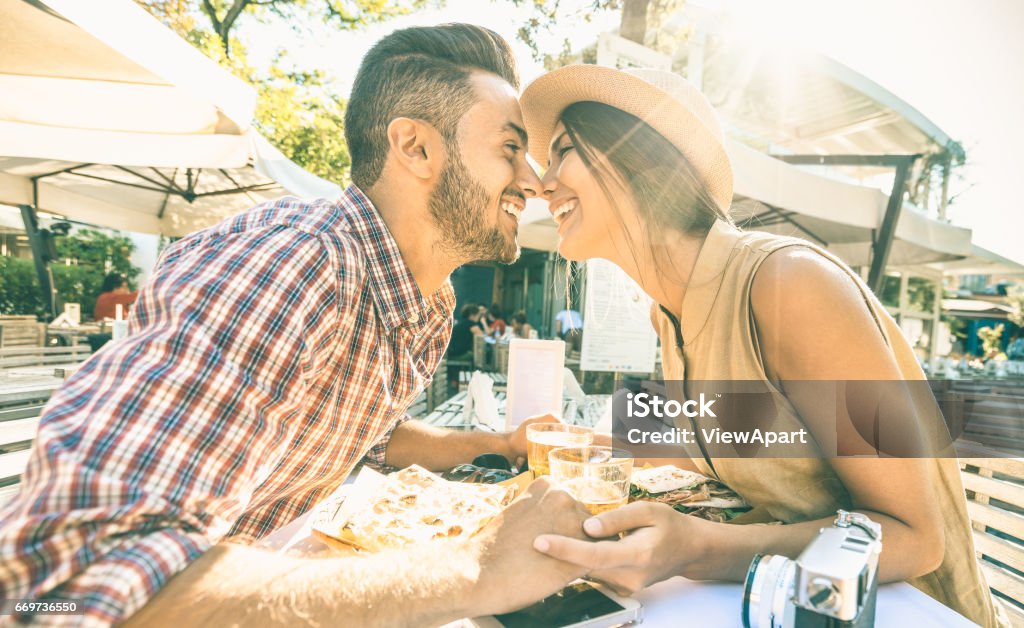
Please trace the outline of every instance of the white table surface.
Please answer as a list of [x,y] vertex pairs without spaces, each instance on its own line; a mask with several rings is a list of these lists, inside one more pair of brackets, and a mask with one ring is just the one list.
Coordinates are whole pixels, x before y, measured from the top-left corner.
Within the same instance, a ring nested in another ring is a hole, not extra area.
[[[713,583],[689,581],[680,576],[651,586],[635,596],[644,606],[644,627],[657,628],[690,625],[706,628],[735,628],[742,625],[740,616],[742,605],[743,585],[736,583]],[[906,628],[914,626],[935,626],[964,627],[977,625],[906,583],[894,583],[879,587],[875,625],[880,628]],[[312,555],[333,550],[311,535],[310,512],[262,539],[256,546],[280,552],[299,552]],[[331,497],[344,493],[347,483],[334,492]]]

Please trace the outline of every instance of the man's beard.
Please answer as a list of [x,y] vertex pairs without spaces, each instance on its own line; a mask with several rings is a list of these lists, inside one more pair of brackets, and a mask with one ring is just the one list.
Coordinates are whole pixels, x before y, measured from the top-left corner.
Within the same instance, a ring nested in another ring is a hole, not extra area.
[[516,261],[521,253],[515,237],[508,239],[499,225],[489,226],[486,221],[490,198],[485,188],[473,178],[461,159],[459,148],[455,146],[447,146],[449,159],[429,200],[429,209],[442,237],[440,245],[451,255],[464,262],[491,260],[508,264]]

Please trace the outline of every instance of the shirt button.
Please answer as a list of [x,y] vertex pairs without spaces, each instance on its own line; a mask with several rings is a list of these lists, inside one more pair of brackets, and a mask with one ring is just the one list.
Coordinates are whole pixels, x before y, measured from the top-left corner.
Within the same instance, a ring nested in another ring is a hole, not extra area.
[[419,318],[418,314],[414,313],[412,313],[407,321],[414,324],[418,322]]

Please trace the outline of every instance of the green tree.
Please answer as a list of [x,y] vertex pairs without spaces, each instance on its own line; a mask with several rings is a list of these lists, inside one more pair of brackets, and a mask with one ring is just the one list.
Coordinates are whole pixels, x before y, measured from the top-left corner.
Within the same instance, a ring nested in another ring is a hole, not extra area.
[[81,304],[83,316],[91,315],[105,275],[112,273],[121,274],[132,284],[141,271],[130,263],[134,245],[128,237],[112,236],[97,230],[81,230],[69,236],[57,238],[56,246],[59,259],[50,265],[55,287],[63,302]]
[[977,332],[978,337],[982,340],[984,355],[985,359],[1005,358],[1005,354],[1001,353],[1001,338],[1004,330],[1004,326],[1001,322],[993,328],[988,326],[981,327]]
[[253,123],[255,128],[290,159],[309,171],[326,179],[345,184],[350,159],[343,135],[345,100],[332,91],[321,72],[290,69],[286,53],[280,50],[269,68],[259,69],[249,63],[245,48],[237,36],[244,18],[264,21],[279,20],[320,19],[342,30],[353,29],[394,17],[428,4],[429,0],[135,0],[143,7],[205,54],[254,87],[259,95]]
[[195,29],[200,28],[213,33],[217,38],[225,56],[229,58],[238,45],[235,35],[241,18],[249,16],[259,19],[293,19],[303,14],[333,25],[342,30],[352,30],[393,18],[432,4],[438,5],[440,0],[135,0],[139,4],[183,36]]
[[[90,316],[105,276],[110,273],[118,273],[124,276],[131,282],[141,273],[140,269],[132,265],[130,259],[134,249],[133,242],[122,236],[110,236],[103,232],[92,230],[81,230],[71,235],[57,238],[56,245],[59,259],[50,265],[55,288],[62,302],[81,304],[83,316]],[[35,315],[43,319],[49,316],[43,301],[33,260],[0,256],[0,314],[20,314]]]
[[[531,16],[518,32],[518,38],[530,47],[534,58],[542,61],[549,69],[580,60],[580,55],[572,54],[569,39],[564,37],[560,53],[552,55],[541,50],[536,36],[542,32],[551,33],[565,30],[565,25],[580,21],[590,22],[598,12],[619,11],[619,35],[624,38],[659,50],[667,46],[673,49],[679,41],[665,42],[658,36],[665,19],[683,7],[686,0],[510,0],[517,6],[528,6],[532,8]],[[593,50],[588,49],[581,51],[583,61],[592,62]],[[668,53],[673,50],[661,50]]]
[[0,256],[0,314],[9,315],[33,315],[40,317],[45,316],[45,310],[33,260],[28,259]]

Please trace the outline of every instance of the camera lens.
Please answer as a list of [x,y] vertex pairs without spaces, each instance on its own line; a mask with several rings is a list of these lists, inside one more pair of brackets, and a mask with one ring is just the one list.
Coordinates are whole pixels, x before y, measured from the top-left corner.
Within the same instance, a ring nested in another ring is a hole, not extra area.
[[742,618],[744,628],[781,628],[792,625],[792,617],[786,617],[793,613],[792,600],[795,582],[795,562],[783,556],[771,555],[757,555],[751,563],[745,579]]

